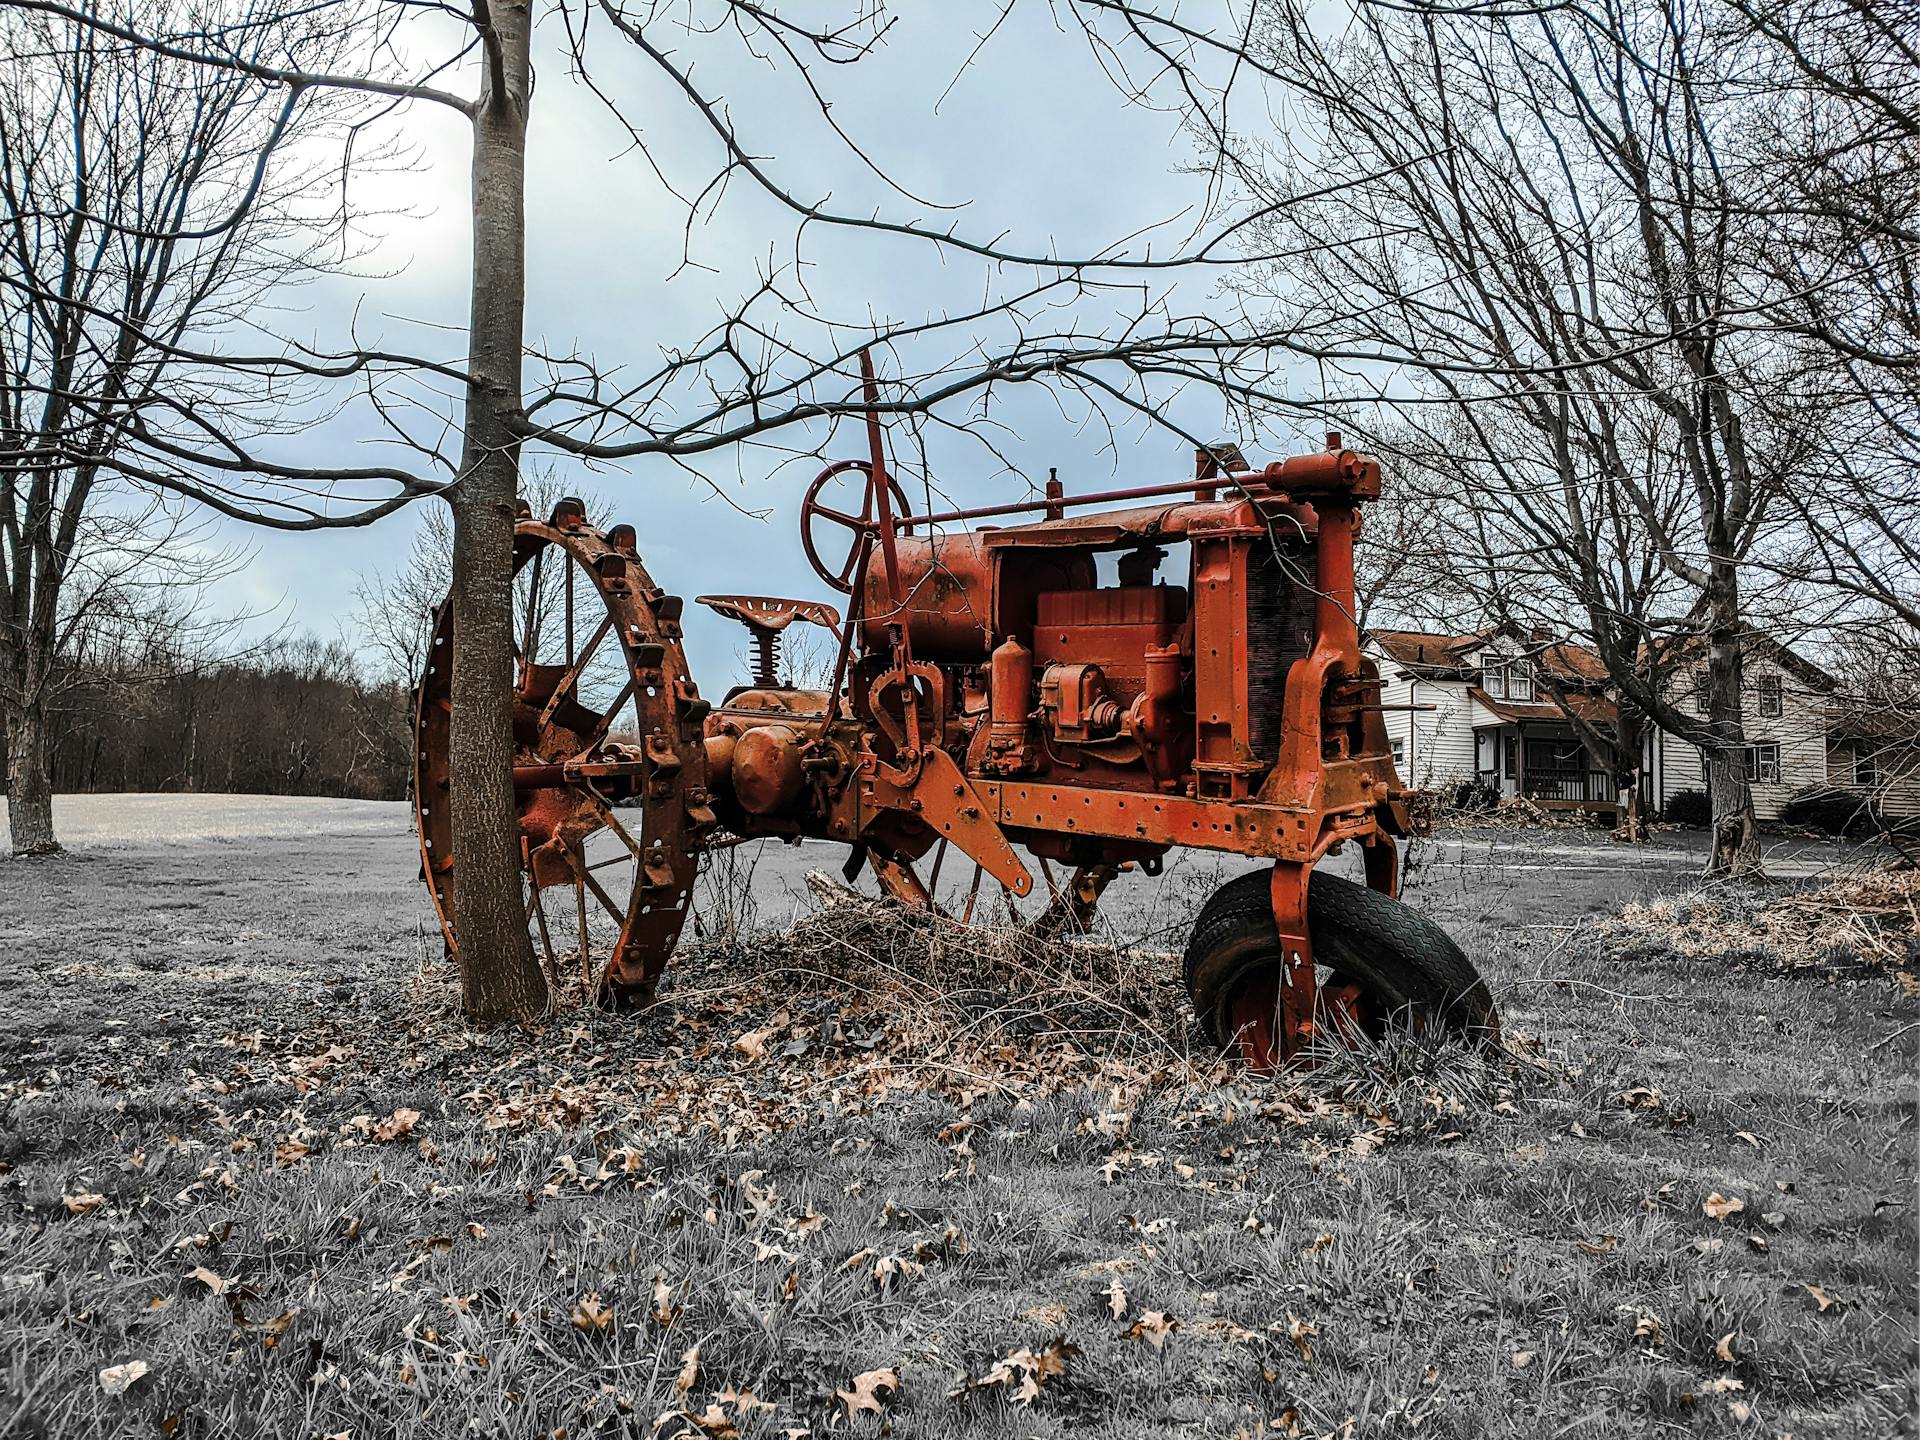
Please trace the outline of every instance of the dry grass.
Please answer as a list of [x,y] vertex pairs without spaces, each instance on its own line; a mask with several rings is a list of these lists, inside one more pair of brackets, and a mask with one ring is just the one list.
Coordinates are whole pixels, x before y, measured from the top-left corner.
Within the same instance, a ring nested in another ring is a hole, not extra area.
[[1776,893],[1748,888],[1702,887],[1643,904],[1630,905],[1596,928],[1602,939],[1626,948],[1671,949],[1690,960],[1720,965],[1748,962],[1822,970],[1859,965],[1892,971],[1911,970],[1920,963],[1920,871],[1863,866],[1821,886]]
[[[1854,1436],[1911,1433],[1915,1391],[1913,993],[1858,951],[1817,965],[1755,956],[1788,932],[1759,927],[1729,959],[1639,928],[1549,919],[1577,903],[1566,885],[1438,867],[1416,893],[1482,962],[1502,1001],[1514,1050],[1493,1059],[1398,1035],[1298,1083],[1248,1078],[1197,1047],[1162,939],[1143,951],[1103,936],[1060,947],[837,904],[772,927],[711,914],[659,1006],[638,1018],[572,1009],[538,1033],[470,1034],[449,1018],[446,979],[351,897],[313,924],[325,982],[291,992],[198,962],[213,917],[161,963],[99,969],[109,931],[67,940],[74,953],[0,955],[15,1007],[4,1018],[0,1433],[62,1435],[789,1435]],[[0,872],[0,923],[105,884],[123,911],[173,894],[164,874],[57,865]],[[1717,895],[1729,915],[1788,914],[1787,901]]]

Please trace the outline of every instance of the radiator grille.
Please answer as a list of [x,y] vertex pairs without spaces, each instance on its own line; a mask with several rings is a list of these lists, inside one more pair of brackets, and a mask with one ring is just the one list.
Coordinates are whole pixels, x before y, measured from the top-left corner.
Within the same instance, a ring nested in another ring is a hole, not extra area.
[[1316,596],[1312,584],[1314,560],[1311,544],[1297,539],[1256,543],[1248,562],[1248,665],[1249,741],[1257,758],[1270,763],[1277,757],[1281,736],[1284,687],[1289,666],[1309,653],[1313,645]]

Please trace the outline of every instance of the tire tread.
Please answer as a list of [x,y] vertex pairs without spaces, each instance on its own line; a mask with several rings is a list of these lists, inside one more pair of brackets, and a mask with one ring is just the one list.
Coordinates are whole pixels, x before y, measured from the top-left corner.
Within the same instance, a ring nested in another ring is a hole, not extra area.
[[[1379,892],[1340,877],[1316,871],[1309,876],[1307,920],[1317,962],[1357,978],[1393,1013],[1409,1013],[1488,1040],[1497,1036],[1499,1022],[1490,992],[1470,961],[1447,934],[1423,914]],[[1183,958],[1184,977],[1203,1027],[1219,1041],[1227,1000],[1255,971],[1279,964],[1279,945],[1271,908],[1271,872],[1261,868],[1233,879],[1210,896],[1197,917]]]

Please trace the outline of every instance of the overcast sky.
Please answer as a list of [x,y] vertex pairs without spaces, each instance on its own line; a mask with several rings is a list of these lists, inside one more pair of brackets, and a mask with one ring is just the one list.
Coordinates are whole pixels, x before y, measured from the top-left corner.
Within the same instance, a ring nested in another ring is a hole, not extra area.
[[[965,233],[1038,252],[1085,253],[1163,219],[1154,253],[1167,253],[1199,224],[1208,188],[1177,116],[1126,101],[1077,29],[1063,30],[1040,4],[1018,6],[968,65],[963,63],[1000,7],[952,2],[903,7],[878,56],[856,67],[821,67],[836,119],[898,184],[927,201],[965,206],[950,217]],[[599,102],[568,74],[551,28],[537,42],[538,85],[530,137],[528,343],[592,353],[604,367],[651,368],[666,349],[691,344],[775,261],[792,258],[794,222],[740,178],[691,232],[691,268],[680,264],[686,214]],[[530,455],[637,527],[642,557],[657,581],[676,594],[741,591],[827,598],[796,542],[796,508],[816,463],[781,466],[777,452],[742,448],[700,462],[710,485],[669,461],[650,459],[596,474],[568,461]],[[337,340],[350,313],[361,337],[460,357],[468,272],[467,147],[464,124],[428,105],[414,105],[396,123],[419,157],[407,173],[355,182],[358,204],[416,212],[390,224],[364,278],[332,277],[306,291],[283,329]],[[783,184],[849,212],[928,221],[939,213],[886,189],[834,140],[785,72],[747,57],[735,37],[679,37],[677,45]],[[222,588],[221,604],[257,608],[283,601],[295,625],[353,640],[352,591],[361,573],[399,563],[420,520],[409,510],[364,529],[294,536],[230,525],[222,534],[253,545],[255,562]],[[977,304],[987,288],[1021,279],[915,241],[812,231],[806,284],[821,309],[848,320],[869,313],[899,322]],[[1181,478],[1192,458],[1175,435],[1131,429],[1115,452],[1104,425],[1028,392],[995,403],[1000,453],[1028,477],[1057,466],[1072,490]],[[594,76],[645,138],[651,160],[684,195],[700,190],[719,152],[693,110],[610,34],[600,35]],[[928,456],[942,490],[971,504],[1020,498],[1027,482],[962,437],[934,435]],[[735,678],[738,630],[689,607],[695,678],[712,693]],[[352,412],[294,442],[307,463],[369,464],[370,426]],[[1174,401],[1174,414],[1194,433],[1219,434],[1218,399],[1193,392]],[[1173,298],[1189,311],[1207,308],[1218,274],[1195,273]],[[1267,95],[1250,84],[1235,91],[1240,124],[1265,124]],[[1187,23],[1227,22],[1224,3],[1181,8]],[[796,432],[786,443],[805,450],[819,438]],[[843,433],[835,450],[862,453]]]

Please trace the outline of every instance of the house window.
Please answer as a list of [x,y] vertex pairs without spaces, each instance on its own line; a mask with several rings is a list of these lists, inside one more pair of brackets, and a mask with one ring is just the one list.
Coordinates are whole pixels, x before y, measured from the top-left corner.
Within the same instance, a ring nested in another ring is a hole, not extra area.
[[1859,748],[1855,753],[1853,760],[1854,784],[1864,787],[1872,787],[1878,784],[1879,776],[1875,753],[1867,748]]
[[1765,718],[1780,718],[1783,713],[1782,677],[1776,673],[1761,674],[1757,682],[1758,704],[1758,715]]
[[1400,737],[1391,737],[1390,742],[1392,759],[1396,767],[1404,763],[1404,740]]
[[1532,701],[1534,697],[1534,680],[1532,663],[1524,660],[1517,660],[1511,663],[1508,684],[1508,698],[1517,701]]
[[1776,742],[1748,746],[1744,752],[1746,778],[1753,783],[1778,783],[1780,776],[1780,747]]
[[1503,774],[1506,779],[1517,779],[1519,746],[1517,736],[1510,734],[1503,736]]
[[1507,666],[1503,658],[1490,658],[1483,663],[1482,676],[1482,688],[1493,698],[1507,698]]

